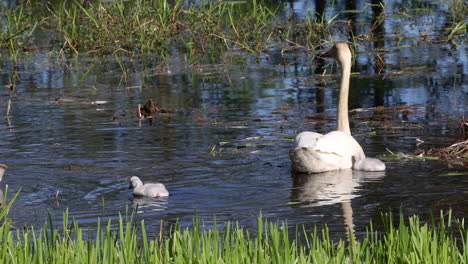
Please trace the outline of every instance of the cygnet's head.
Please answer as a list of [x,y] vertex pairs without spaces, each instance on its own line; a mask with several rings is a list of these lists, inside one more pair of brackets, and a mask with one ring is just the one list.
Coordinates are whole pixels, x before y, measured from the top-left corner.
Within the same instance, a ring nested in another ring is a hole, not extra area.
[[131,189],[135,188],[140,185],[143,185],[142,181],[136,176],[132,176],[131,178],[130,176],[129,183],[130,181],[129,189]]
[[1,182],[5,172],[8,167],[4,164],[0,164],[0,182]]

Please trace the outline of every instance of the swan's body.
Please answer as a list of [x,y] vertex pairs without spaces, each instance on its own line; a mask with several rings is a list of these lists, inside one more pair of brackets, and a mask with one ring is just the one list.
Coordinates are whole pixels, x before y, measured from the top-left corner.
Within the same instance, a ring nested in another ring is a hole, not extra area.
[[360,163],[354,169],[369,168],[375,168],[374,163],[368,161],[359,143],[351,136],[348,118],[348,105],[349,83],[351,71],[351,52],[347,44],[343,43],[338,43],[326,54],[338,60],[341,65],[341,84],[337,115],[337,130],[324,135],[318,133],[305,131],[297,135],[295,141],[295,147],[289,152],[293,170],[298,172],[315,173],[345,169],[349,169],[353,167],[353,158]]
[[151,183],[143,184],[143,182],[136,176],[132,176],[130,179],[130,185],[129,189],[133,189],[133,194],[138,196],[153,197],[165,197],[169,196],[169,193],[165,187],[164,184],[160,183]]
[[296,147],[290,151],[290,158],[291,158],[294,170],[300,172],[317,173],[336,170],[347,169],[352,167],[352,157],[355,156],[357,160],[361,160],[365,158],[364,152],[358,142],[351,136],[345,132],[337,131],[333,131],[324,135],[318,133],[310,132],[303,132],[297,135],[296,140]]
[[0,183],[2,180],[5,172],[8,167],[4,164],[0,164]]

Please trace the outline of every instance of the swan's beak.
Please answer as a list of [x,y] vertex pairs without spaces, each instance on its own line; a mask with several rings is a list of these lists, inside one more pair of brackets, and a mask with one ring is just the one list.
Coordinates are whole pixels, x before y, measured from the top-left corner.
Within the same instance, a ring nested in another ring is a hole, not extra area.
[[130,181],[128,189],[132,189],[133,187],[132,183]]

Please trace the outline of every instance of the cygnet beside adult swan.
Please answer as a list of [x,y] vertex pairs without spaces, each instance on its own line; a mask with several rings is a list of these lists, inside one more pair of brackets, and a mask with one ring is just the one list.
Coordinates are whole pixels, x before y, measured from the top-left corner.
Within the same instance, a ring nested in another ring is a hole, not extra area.
[[367,157],[363,159],[359,159],[355,160],[353,157],[353,169],[357,170],[366,171],[385,171],[386,168],[384,163],[378,159],[374,158],[367,158]]
[[2,180],[5,172],[8,167],[4,164],[0,164],[0,183]]
[[169,196],[169,193],[163,183],[151,183],[143,184],[143,183],[137,176],[133,176],[129,179],[130,183],[129,189],[133,189],[133,194],[138,196],[155,197],[165,197]]
[[[351,72],[351,65],[352,55],[347,43],[337,43],[325,55],[332,57],[338,61],[341,66],[341,78],[339,99],[337,113],[337,130],[324,135],[314,132],[307,131],[297,134],[295,141],[295,147],[289,152],[293,170],[298,172],[315,173],[352,168],[359,170],[368,168],[372,168],[376,171],[382,169],[382,166],[375,166],[374,159],[367,158],[358,142],[351,136],[348,117],[348,104],[349,84]],[[353,167],[353,158],[356,165]],[[383,170],[386,168],[384,164]]]

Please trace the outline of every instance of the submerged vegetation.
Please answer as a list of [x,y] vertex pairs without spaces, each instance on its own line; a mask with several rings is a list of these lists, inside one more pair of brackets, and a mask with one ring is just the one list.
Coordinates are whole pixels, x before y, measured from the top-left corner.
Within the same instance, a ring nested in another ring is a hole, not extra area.
[[259,216],[257,223],[257,229],[254,233],[244,229],[237,223],[225,222],[222,230],[217,228],[218,224],[215,219],[212,227],[206,227],[198,218],[194,218],[192,228],[183,229],[176,223],[167,233],[150,234],[143,220],[138,221],[133,217],[128,218],[120,217],[116,224],[110,221],[102,226],[98,224],[97,230],[87,230],[80,227],[75,221],[69,223],[68,211],[64,213],[63,223],[61,227],[54,227],[52,222],[37,232],[33,229],[12,230],[12,221],[8,216],[8,212],[17,195],[0,211],[0,263],[171,263],[468,263],[468,231],[463,220],[452,221],[450,212],[445,216],[441,213],[439,223],[423,223],[416,215],[405,220],[401,213],[399,223],[395,227],[392,214],[383,214],[383,233],[375,230],[371,223],[364,237],[358,239],[351,234],[349,240],[331,239],[327,227],[317,228],[311,233],[296,231],[293,239],[286,223],[273,223]]

